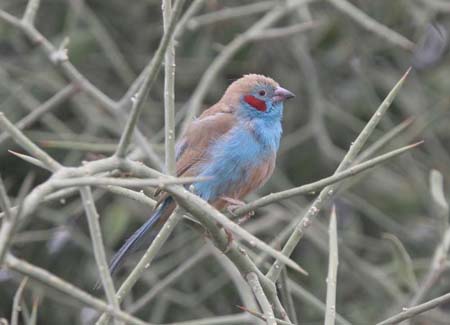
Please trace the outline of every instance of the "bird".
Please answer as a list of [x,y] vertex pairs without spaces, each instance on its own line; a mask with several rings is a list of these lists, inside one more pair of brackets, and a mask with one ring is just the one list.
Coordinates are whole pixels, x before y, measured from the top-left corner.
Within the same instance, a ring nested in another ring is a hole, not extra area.
[[[241,203],[245,196],[261,187],[273,173],[282,132],[282,118],[285,101],[296,96],[292,92],[280,86],[275,80],[260,74],[246,74],[230,84],[218,102],[206,110],[196,119],[192,121],[176,145],[176,177],[203,177],[202,181],[193,183],[189,187],[197,195],[219,210]],[[145,223],[128,239],[112,258],[109,267],[111,273],[115,273],[128,255],[151,243],[165,222],[177,206],[176,202],[168,193],[160,191],[159,199],[152,213]]]

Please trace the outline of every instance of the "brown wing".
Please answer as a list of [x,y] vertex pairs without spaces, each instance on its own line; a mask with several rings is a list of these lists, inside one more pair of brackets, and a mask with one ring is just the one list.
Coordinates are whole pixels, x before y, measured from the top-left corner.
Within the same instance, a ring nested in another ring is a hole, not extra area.
[[[227,133],[231,129],[235,123],[235,118],[232,109],[227,105],[219,102],[203,112],[199,118],[193,121],[184,134],[177,145],[177,151],[176,174],[178,177],[183,176],[196,176],[196,166],[206,158],[209,145],[216,140]],[[155,191],[155,196],[158,196],[158,201],[156,207],[169,195],[161,192],[160,188]]]
[[178,144],[177,161],[176,168],[177,176],[196,176],[195,167],[202,161],[207,158],[208,147],[216,140],[227,133],[231,129],[235,123],[235,117],[227,105],[219,103],[205,111],[197,120],[193,121]]

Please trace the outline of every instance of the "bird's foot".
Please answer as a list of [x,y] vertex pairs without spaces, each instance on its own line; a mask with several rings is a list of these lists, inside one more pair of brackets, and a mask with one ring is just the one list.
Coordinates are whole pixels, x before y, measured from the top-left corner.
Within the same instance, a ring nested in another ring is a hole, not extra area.
[[236,224],[240,225],[249,220],[255,213],[254,211],[250,211],[248,212],[244,215],[240,217],[234,212],[239,208],[243,207],[246,203],[240,200],[228,197],[222,197],[221,199],[229,204],[227,206],[227,210],[230,214],[230,215],[237,219]]

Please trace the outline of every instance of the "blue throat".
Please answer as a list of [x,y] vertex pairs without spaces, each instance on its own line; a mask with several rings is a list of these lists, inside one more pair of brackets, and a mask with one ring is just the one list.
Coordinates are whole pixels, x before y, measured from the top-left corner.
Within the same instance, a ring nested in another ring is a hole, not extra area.
[[194,183],[195,193],[207,201],[211,202],[223,195],[235,184],[244,182],[248,179],[249,175],[248,171],[269,159],[278,149],[282,132],[281,121],[283,106],[280,102],[276,107],[271,107],[271,110],[266,112],[260,112],[250,108],[241,108],[238,114],[238,123],[233,128],[227,136],[217,141],[210,146],[209,153],[210,159],[199,167],[199,176],[213,177],[209,181]]

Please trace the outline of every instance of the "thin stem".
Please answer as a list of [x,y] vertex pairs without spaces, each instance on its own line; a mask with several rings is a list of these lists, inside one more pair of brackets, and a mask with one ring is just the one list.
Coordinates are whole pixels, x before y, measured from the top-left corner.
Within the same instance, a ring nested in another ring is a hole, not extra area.
[[[238,308],[262,320],[266,320],[266,316],[265,315],[255,311],[247,308],[246,307],[238,306]],[[276,324],[281,325],[294,325],[294,323],[275,318],[276,322]]]
[[16,127],[10,122],[2,112],[0,112],[0,127],[7,131],[14,140],[33,156],[40,160],[43,163],[50,169],[53,171],[59,170],[62,166],[55,160],[44,151],[36,145],[29,139]]
[[[174,217],[168,219],[161,230],[153,241],[136,266],[122,284],[119,289],[117,293],[117,298],[120,303],[125,297],[136,283],[144,272],[149,268],[152,262],[172,232],[175,226],[178,222],[182,215],[177,208],[172,215]],[[96,324],[99,325],[108,323],[109,317],[107,314],[103,314],[99,319]]]
[[92,296],[58,277],[43,269],[28,263],[25,261],[17,258],[12,255],[7,255],[6,260],[6,265],[12,270],[25,275],[66,295],[73,298],[78,301],[99,311],[108,313],[130,324],[143,325],[150,325],[150,324],[141,320],[122,311],[117,311],[111,306],[99,299]]
[[188,21],[188,28],[195,30],[202,26],[220,22],[225,20],[238,18],[255,14],[267,11],[273,8],[277,3],[277,1],[263,1],[257,3],[227,8],[209,13],[197,16],[193,18]]
[[201,177],[165,178],[150,179],[128,178],[101,177],[97,176],[92,176],[51,180],[49,183],[57,189],[87,185],[107,186],[110,185],[126,187],[140,188],[148,186],[163,188],[170,185],[179,184],[190,184],[196,182],[202,182],[210,178]]
[[40,0],[29,0],[26,7],[22,20],[25,24],[34,25],[34,20],[40,5]]
[[185,31],[188,24],[193,15],[195,15],[201,8],[205,0],[193,0],[191,4],[187,9],[184,14],[180,19],[176,27],[174,34],[174,39],[177,40],[182,36]]
[[176,22],[185,0],[178,0],[173,9],[169,23],[157,49],[154,55],[144,71],[144,76],[138,92],[136,94],[132,94],[130,98],[132,101],[132,109],[124,131],[120,139],[118,147],[115,154],[122,159],[124,157],[141,112],[145,101],[158,73],[166,52],[172,39],[176,24]]
[[0,266],[4,264],[4,259],[8,251],[11,241],[14,230],[17,223],[17,215],[13,212],[12,218],[8,220],[6,219],[3,220],[2,225],[0,231]]
[[408,119],[401,123],[385,134],[372,144],[358,156],[354,163],[360,162],[370,157],[379,150],[390,141],[410,126],[411,126],[414,121],[413,117]]
[[[93,34],[97,38],[98,44],[103,50],[104,55],[110,60],[112,67],[125,84],[134,80],[135,74],[118,46],[108,31],[106,27],[87,3],[82,3],[82,16],[86,21],[88,23]],[[73,6],[78,6],[73,2],[68,2]]]
[[[301,286],[297,283],[289,279],[288,282],[290,288],[295,296],[309,306],[309,307],[314,309],[321,313],[326,314],[326,305],[319,299]],[[342,317],[339,313],[336,313],[336,323],[343,325],[351,325],[351,322]]]
[[287,37],[296,35],[303,32],[316,28],[320,26],[320,21],[308,21],[285,27],[283,27],[266,29],[260,32],[255,34],[250,37],[251,41],[257,41],[275,39],[279,39],[283,37]]
[[[164,61],[164,88],[165,136],[165,161],[167,173],[174,176],[176,172],[175,159],[175,91],[174,87],[175,83],[175,48],[173,40],[171,40],[166,51]],[[164,32],[167,33],[169,25],[169,21],[172,13],[172,0],[163,0],[162,8],[163,14],[163,18]]]
[[283,303],[286,307],[286,310],[289,317],[292,321],[292,323],[297,324],[298,322],[296,310],[293,299],[291,289],[288,285],[288,279],[289,281],[287,269],[285,267],[281,273],[280,280],[277,284],[277,290]]
[[33,325],[37,324],[37,315],[39,303],[39,298],[34,298],[33,300],[32,311],[30,317],[30,321],[29,319],[28,325]]
[[[232,261],[243,277],[250,272],[254,272],[259,276],[261,284],[277,314],[284,316],[286,315],[276,298],[276,289],[274,284],[267,278],[260,271],[249,257],[244,249],[238,246],[234,240],[230,242],[229,238],[215,220],[228,226],[227,222],[235,224],[197,196],[191,193],[181,186],[177,185],[172,185],[166,189],[175,198],[177,202],[188,211],[192,213],[195,218],[198,219],[207,230],[211,239],[217,248],[226,254],[227,257]],[[121,163],[121,168],[125,171],[131,172],[142,177],[152,176],[154,172],[146,166],[129,160],[126,160]],[[266,250],[263,246],[259,244],[260,240],[255,237],[236,225],[240,230],[236,232],[239,233],[252,243],[252,246],[259,247],[271,254],[276,254],[277,250],[270,249]],[[287,265],[290,265],[292,261],[287,260]],[[298,270],[298,266],[294,266],[294,270]]]
[[443,176],[438,170],[432,170],[430,173],[430,190],[434,205],[439,217],[440,224],[443,231],[441,239],[434,251],[433,257],[429,268],[425,276],[408,305],[413,306],[419,304],[425,297],[428,292],[440,278],[443,272],[448,269],[448,255],[450,247],[450,228],[448,224],[448,220],[450,211],[449,206],[446,200],[446,196],[444,191]]
[[113,111],[117,109],[117,104],[110,98],[96,87],[77,70],[68,60],[67,54],[61,56],[61,49],[58,49],[36,29],[32,25],[23,23],[22,21],[2,10],[0,10],[0,18],[9,24],[23,32],[28,37],[32,43],[38,44],[39,46],[46,55],[48,59],[52,64],[61,69],[62,73],[69,79],[74,82],[86,93],[105,107]]
[[337,230],[336,213],[334,205],[332,211],[330,218],[329,229],[329,259],[328,266],[327,287],[326,304],[325,325],[334,325],[336,316],[336,290],[337,282],[338,260],[338,245]]
[[[387,110],[401,88],[410,70],[409,68],[407,71],[397,83],[386,97],[353,143],[351,144],[350,148],[337,168],[335,173],[341,172],[351,166],[364,145],[372,133]],[[299,242],[303,237],[305,231],[310,226],[312,221],[325,206],[331,201],[340,185],[338,184],[333,184],[324,188],[297,225],[282,250],[283,255],[290,256]],[[283,267],[277,259],[272,265],[267,274],[268,278],[275,282],[279,278],[282,267]]]
[[[28,127],[38,120],[39,118],[47,113],[54,108],[58,107],[62,103],[71,97],[79,91],[79,87],[72,84],[67,86],[62,89],[49,99],[39,106],[35,108],[32,112],[23,118],[19,121],[14,123],[18,129],[22,130]],[[0,134],[0,146],[8,137],[8,133],[5,132]]]
[[140,191],[136,191],[117,186],[111,185],[101,186],[105,189],[112,193],[117,194],[135,201],[143,204],[152,209],[156,206],[156,201],[146,195]]
[[101,282],[105,291],[108,302],[113,308],[116,313],[120,310],[120,305],[118,300],[115,295],[115,288],[108,267],[99,221],[99,217],[94,201],[91,190],[89,186],[84,186],[80,191],[81,196],[88,222],[92,244]]
[[277,322],[275,318],[274,313],[270,304],[260,284],[258,276],[255,273],[251,272],[246,275],[246,279],[260,306],[264,314],[264,317],[267,325],[277,325]]
[[409,40],[405,37],[385,26],[369,16],[360,10],[352,4],[345,0],[327,0],[339,10],[347,15],[355,21],[364,28],[371,32],[395,45],[399,46],[407,50],[411,50],[415,47],[414,43]]
[[158,282],[146,293],[136,300],[133,304],[128,310],[134,314],[149,304],[150,301],[158,296],[163,290],[167,288],[169,284],[186,274],[190,268],[194,267],[200,261],[205,258],[209,255],[210,249],[208,246],[205,246],[195,254],[191,256],[173,271],[165,276],[165,278]]
[[238,208],[234,213],[240,216],[261,207],[290,198],[294,196],[310,193],[314,192],[327,186],[348,178],[352,177],[360,173],[376,166],[407,151],[412,149],[423,143],[422,141],[392,151],[351,167],[315,182],[307,184],[287,190],[270,194],[245,205],[245,206]]
[[[2,266],[6,255],[9,249],[18,221],[23,210],[23,204],[24,198],[32,183],[34,177],[33,174],[28,174],[21,186],[18,195],[18,208],[14,209],[9,207],[7,196],[2,199],[6,201],[6,209],[9,210],[9,219],[7,218],[4,219],[0,230],[0,266]],[[3,188],[0,192],[2,192],[6,195],[5,189]],[[4,186],[1,182],[0,187]]]
[[195,216],[201,218],[200,220],[203,224],[206,220],[206,218],[211,218],[225,227],[238,236],[246,240],[254,247],[266,252],[273,257],[278,258],[282,258],[284,263],[298,272],[304,274],[308,273],[296,263],[282,254],[277,250],[271,247],[261,240],[248,232],[237,224],[232,221],[227,217],[212,207],[206,202],[194,194],[180,187],[169,186],[167,189],[175,198],[177,202],[184,208]]
[[11,314],[11,325],[18,325],[19,323],[19,316],[21,308],[21,304],[22,300],[23,292],[28,281],[28,277],[24,277],[19,286],[14,296],[12,309]]
[[0,174],[0,206],[2,209],[4,213],[4,222],[8,222],[12,220],[13,218],[11,210],[11,206],[10,201],[5,188],[4,185],[2,178]]
[[413,307],[405,308],[404,311],[381,322],[377,323],[377,325],[388,325],[397,324],[403,321],[411,318],[415,316],[437,307],[442,304],[446,303],[450,301],[450,292],[441,296],[419,305]]
[[248,324],[252,324],[254,323],[249,315],[244,313],[239,314],[235,314],[222,316],[211,317],[187,321],[170,323],[165,325],[225,325]]

